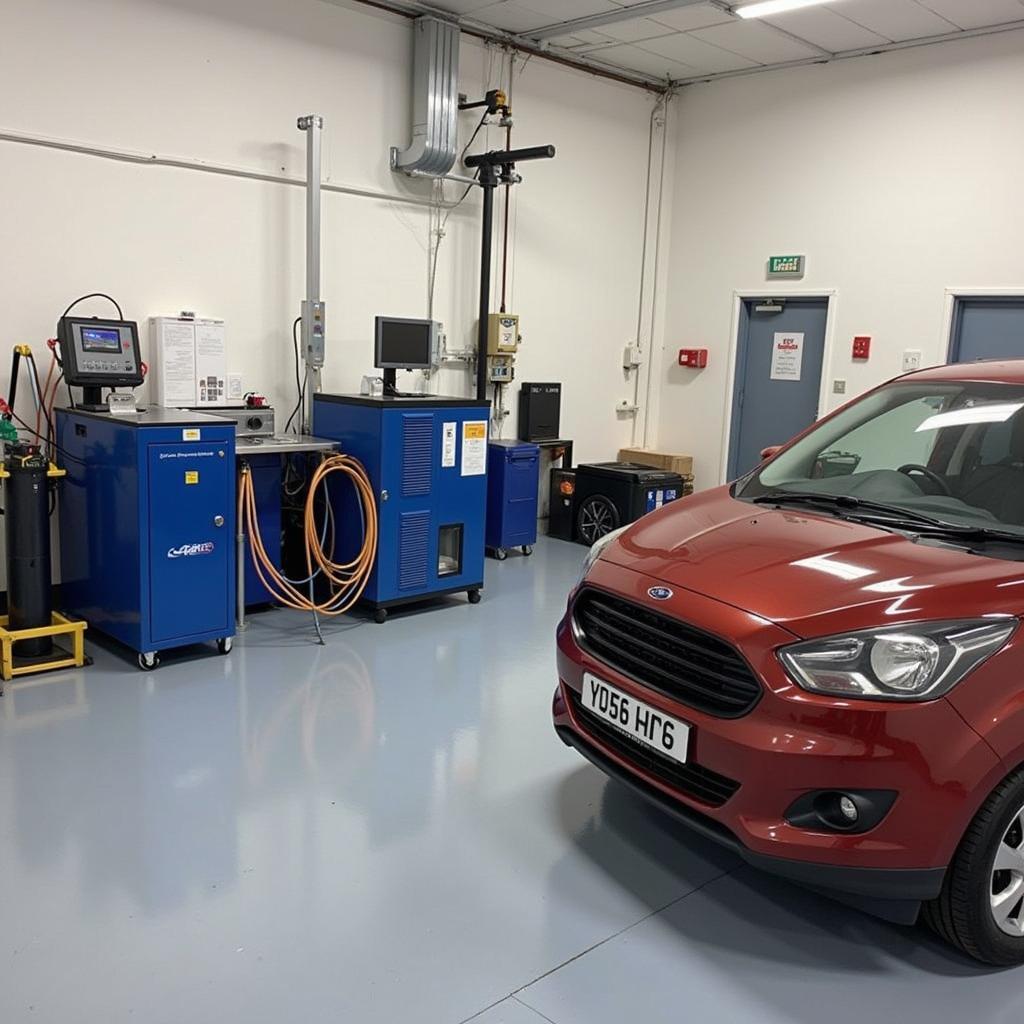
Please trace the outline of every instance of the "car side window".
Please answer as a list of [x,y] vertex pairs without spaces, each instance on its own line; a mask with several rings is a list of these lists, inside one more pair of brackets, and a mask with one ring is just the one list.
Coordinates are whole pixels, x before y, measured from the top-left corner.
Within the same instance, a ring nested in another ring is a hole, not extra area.
[[1012,418],[1001,423],[987,424],[981,441],[979,455],[979,466],[991,466],[999,464],[1005,461],[1010,453],[1012,436],[1014,428]]

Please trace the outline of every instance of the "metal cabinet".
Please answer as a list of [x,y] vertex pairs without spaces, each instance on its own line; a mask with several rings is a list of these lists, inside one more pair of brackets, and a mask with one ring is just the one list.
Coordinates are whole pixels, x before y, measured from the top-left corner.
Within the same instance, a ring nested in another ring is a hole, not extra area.
[[490,442],[488,453],[488,493],[486,531],[486,546],[499,559],[504,558],[508,548],[520,547],[525,555],[530,553],[537,537],[537,529],[540,451],[536,444],[519,441],[494,440]]
[[[61,604],[65,610],[147,657],[168,648],[217,639],[225,652],[234,632],[235,562],[235,499],[234,424],[217,417],[154,408],[134,415],[122,416],[66,408],[57,411],[58,442],[67,474],[60,495],[61,569]],[[154,667],[152,656],[143,667]]]

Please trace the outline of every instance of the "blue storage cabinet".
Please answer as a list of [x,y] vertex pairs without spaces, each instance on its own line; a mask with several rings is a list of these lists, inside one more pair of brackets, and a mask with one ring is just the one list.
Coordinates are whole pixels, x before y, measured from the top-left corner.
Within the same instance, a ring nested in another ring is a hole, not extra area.
[[530,555],[537,538],[539,471],[539,446],[533,443],[515,440],[493,440],[488,447],[488,486],[486,532],[486,548],[499,559],[505,558],[508,549],[520,547],[525,555]]
[[153,408],[140,413],[119,416],[76,409],[57,409],[56,429],[63,467],[68,471],[60,489],[61,606],[70,614],[87,619],[90,629],[105,633],[138,652],[142,668],[155,668],[158,651],[216,639],[223,654],[229,652],[234,631],[235,571],[235,426],[222,418],[195,413]]
[[[423,396],[404,397],[318,394],[314,398],[313,434],[339,442],[340,451],[358,458],[367,472],[378,501],[379,543],[376,564],[362,596],[382,623],[390,607],[445,594],[465,592],[475,604],[483,587],[487,441],[490,404],[485,400]],[[339,538],[339,555],[350,559],[362,540],[363,526],[351,484],[333,475],[330,491]]]

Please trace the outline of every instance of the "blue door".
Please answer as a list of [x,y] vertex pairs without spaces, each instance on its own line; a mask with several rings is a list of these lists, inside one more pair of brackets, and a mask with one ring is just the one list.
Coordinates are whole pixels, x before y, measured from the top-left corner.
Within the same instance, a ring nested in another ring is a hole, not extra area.
[[233,487],[234,459],[218,457],[209,445],[198,443],[156,443],[148,445],[150,532],[150,638],[155,647],[172,641],[185,642],[190,638],[230,635],[234,530]]
[[949,361],[957,363],[1000,358],[1024,358],[1024,297],[958,299],[955,309]]
[[768,446],[785,443],[814,422],[818,412],[828,307],[828,300],[824,298],[778,300],[745,300],[741,313],[733,396],[728,465],[728,479],[736,479],[759,464],[761,450]]

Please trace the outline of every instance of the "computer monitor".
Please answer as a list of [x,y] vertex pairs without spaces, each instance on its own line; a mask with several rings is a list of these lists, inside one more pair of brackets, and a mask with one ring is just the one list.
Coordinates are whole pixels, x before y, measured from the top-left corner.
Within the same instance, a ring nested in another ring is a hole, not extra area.
[[375,367],[382,369],[430,369],[436,364],[437,354],[438,323],[430,320],[377,316],[375,322]]

